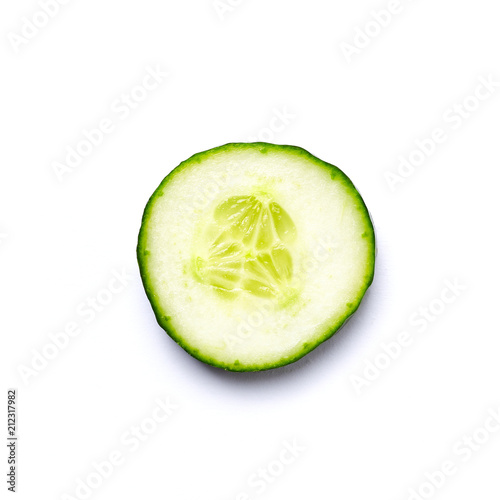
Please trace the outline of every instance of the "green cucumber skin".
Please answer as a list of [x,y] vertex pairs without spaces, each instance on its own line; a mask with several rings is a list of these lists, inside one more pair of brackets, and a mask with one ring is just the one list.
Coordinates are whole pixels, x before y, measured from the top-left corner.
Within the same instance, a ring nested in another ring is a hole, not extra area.
[[[138,238],[137,257],[141,277],[147,297],[150,302],[157,321],[161,328],[180,346],[193,357],[209,365],[229,371],[236,372],[250,372],[263,371],[281,367],[297,361],[334,335],[358,309],[364,296],[374,279],[375,268],[376,246],[375,232],[371,217],[364,201],[352,182],[339,168],[316,157],[304,149],[296,146],[286,145],[279,145],[262,142],[254,143],[230,143],[201,152],[195,154],[181,163],[166,176],[149,199],[144,211]],[[322,168],[327,169],[332,179],[342,182],[358,201],[358,210],[364,213],[366,221],[366,237],[371,243],[372,251],[369,264],[370,273],[365,277],[365,281],[357,302],[352,303],[351,312],[336,324],[332,325],[318,341],[307,343],[299,353],[293,356],[283,358],[274,363],[253,365],[240,365],[238,360],[231,364],[227,364],[206,356],[183,341],[169,322],[168,312],[161,311],[153,290],[150,285],[149,278],[146,268],[148,253],[145,249],[147,226],[152,208],[156,199],[163,194],[163,188],[171,179],[185,168],[194,163],[199,163],[206,157],[219,152],[249,148],[257,148],[261,153],[266,154],[268,150],[273,149],[283,152],[287,152],[304,157]]]

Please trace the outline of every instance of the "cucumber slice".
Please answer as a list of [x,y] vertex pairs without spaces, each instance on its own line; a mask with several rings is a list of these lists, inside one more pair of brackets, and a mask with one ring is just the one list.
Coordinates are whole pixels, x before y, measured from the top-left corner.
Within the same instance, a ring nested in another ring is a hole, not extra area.
[[211,365],[234,371],[257,371],[278,367],[296,361],[334,334],[356,310],[373,279],[375,258],[375,236],[369,214],[361,197],[347,176],[336,167],[320,160],[301,148],[263,143],[234,143],[197,154],[182,163],[166,177],[151,197],[144,212],[137,250],[139,266],[144,286],[160,326],[191,355]]

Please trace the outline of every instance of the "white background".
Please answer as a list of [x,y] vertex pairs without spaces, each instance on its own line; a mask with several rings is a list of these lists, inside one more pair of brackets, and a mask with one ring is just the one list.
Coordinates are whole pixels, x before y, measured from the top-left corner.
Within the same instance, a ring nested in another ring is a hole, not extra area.
[[[490,411],[499,411],[500,347],[498,324],[498,195],[500,87],[481,103],[469,98],[470,117],[453,120],[453,107],[473,95],[482,78],[500,82],[498,7],[494,1],[405,1],[386,27],[369,24],[373,37],[347,61],[341,43],[363,43],[360,31],[388,1],[245,0],[220,15],[210,0],[166,1],[73,0],[62,6],[50,21],[19,45],[22,27],[41,10],[34,0],[2,2],[0,197],[0,287],[3,388],[18,388],[18,499],[78,498],[74,488],[115,450],[125,459],[92,493],[90,498],[125,498],[230,500],[250,498],[275,499],[331,498],[384,500],[409,498],[446,459],[455,463],[456,471],[436,492],[422,487],[427,498],[462,500],[499,498],[500,432],[481,432]],[[158,327],[141,285],[135,257],[136,239],[145,202],[167,172],[194,153],[229,142],[250,140],[258,135],[272,142],[298,145],[345,170],[360,190],[374,218],[378,239],[376,278],[357,314],[338,335],[292,366],[257,374],[226,373],[191,358]],[[73,147],[105,117],[116,126],[81,163],[58,179],[53,162],[64,162],[68,145]],[[400,154],[408,158],[418,140],[429,138],[435,128],[443,128],[447,139],[391,191],[386,172],[397,173]],[[156,397],[168,397],[179,407],[133,453],[120,436],[153,415]],[[142,81],[147,69],[158,67],[170,73],[125,119],[112,104]],[[82,331],[35,375],[23,378],[20,373],[69,322],[76,322]],[[383,352],[381,344],[391,341],[406,330],[414,341],[357,392],[353,382]],[[81,303],[103,291],[115,272],[126,270],[131,280],[92,321],[77,311]],[[286,440],[305,449],[281,470],[277,462]],[[277,476],[264,489],[249,485],[253,474],[271,465]],[[438,302],[448,279],[465,287],[450,305]],[[459,441],[472,434],[487,442],[469,456]],[[266,130],[277,111],[293,115],[277,131]],[[437,315],[415,327],[415,317],[432,302]],[[6,447],[0,457],[6,472]]]

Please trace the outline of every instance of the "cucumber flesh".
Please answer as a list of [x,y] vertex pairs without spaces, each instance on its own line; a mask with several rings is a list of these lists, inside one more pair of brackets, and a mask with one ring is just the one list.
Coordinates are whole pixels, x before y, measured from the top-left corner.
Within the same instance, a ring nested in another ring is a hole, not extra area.
[[207,284],[223,295],[229,296],[246,292],[259,297],[281,301],[290,291],[290,281],[293,276],[293,260],[288,248],[296,238],[296,228],[291,218],[283,208],[264,192],[253,195],[241,196],[232,196],[217,206],[213,214],[213,219],[207,227],[203,244],[198,248],[194,258],[194,270],[199,282]]
[[138,244],[138,260],[145,289],[159,323],[173,339],[192,355],[209,364],[233,371],[256,371],[278,367],[299,359],[335,333],[357,308],[373,279],[375,256],[375,238],[371,220],[363,200],[346,175],[336,167],[320,160],[301,148],[260,143],[237,143],[223,146],[195,155],[181,164],[166,177],[149,200],[144,213]]

